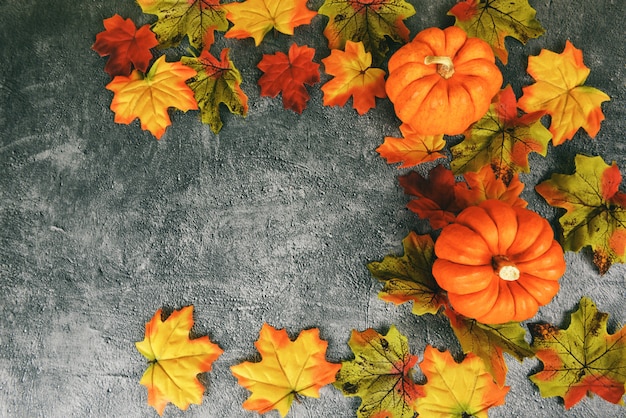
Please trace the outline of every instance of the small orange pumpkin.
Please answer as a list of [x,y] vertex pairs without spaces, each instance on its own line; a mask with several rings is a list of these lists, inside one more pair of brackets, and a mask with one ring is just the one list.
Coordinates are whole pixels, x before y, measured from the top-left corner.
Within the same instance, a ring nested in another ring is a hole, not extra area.
[[463,315],[483,323],[492,324],[525,320],[534,316],[540,306],[547,304],[559,290],[558,280],[564,273],[566,267],[562,248],[554,238],[552,229],[547,220],[531,210],[512,206],[499,200],[486,200],[479,205],[466,208],[457,217],[455,222],[443,228],[435,243],[436,258],[432,272],[439,286],[448,292],[448,298],[454,310]]
[[429,28],[422,31],[409,43],[400,48],[390,59],[388,64],[389,76],[386,83],[386,91],[395,108],[395,112],[401,121],[408,124],[421,134],[432,135],[444,134],[453,135],[460,134],[486,113],[495,94],[500,90],[503,80],[501,72],[495,64],[495,58],[491,47],[483,40],[476,38],[468,38],[466,32],[460,28],[453,26],[442,30],[438,28]]

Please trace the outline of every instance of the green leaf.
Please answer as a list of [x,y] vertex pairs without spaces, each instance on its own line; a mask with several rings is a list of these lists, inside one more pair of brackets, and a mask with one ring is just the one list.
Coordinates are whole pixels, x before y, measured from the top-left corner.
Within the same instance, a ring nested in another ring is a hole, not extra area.
[[563,230],[563,250],[576,252],[590,245],[594,253],[594,262],[603,275],[614,262],[626,262],[626,195],[618,190],[622,177],[620,172],[614,161],[609,167],[600,156],[592,157],[577,155],[575,159],[575,171],[573,175],[554,174],[547,180],[536,186],[536,191],[552,206],[563,208],[567,211],[559,220]]
[[496,56],[506,65],[508,58],[508,52],[505,46],[505,37],[512,37],[525,44],[531,38],[537,38],[545,32],[539,21],[535,19],[536,12],[529,4],[527,0],[466,0],[459,2],[452,7],[448,13],[456,18],[455,25],[465,30],[470,37],[478,37],[490,44]]
[[622,327],[616,334],[607,334],[607,326],[608,314],[598,311],[591,299],[582,297],[578,309],[572,314],[569,327],[563,330],[548,324],[537,324],[530,329],[534,339],[531,347],[536,350],[536,355],[543,363],[543,370],[529,377],[538,386],[543,397],[559,396],[563,398],[567,410],[581,400],[585,395],[597,394],[609,402],[622,405],[626,381],[626,327]]
[[353,330],[348,344],[355,355],[355,359],[343,362],[334,385],[343,392],[344,396],[356,396],[361,398],[361,404],[357,411],[357,417],[362,418],[378,417],[397,418],[413,418],[415,414],[414,408],[417,400],[422,394],[421,388],[413,380],[414,367],[419,357],[410,354],[407,338],[403,335],[392,325],[386,335],[382,335],[370,328],[362,332]]
[[221,53],[219,61],[205,49],[198,58],[186,57],[181,58],[182,63],[196,70],[198,74],[186,82],[193,91],[201,111],[202,122],[210,125],[213,132],[217,133],[221,130],[223,123],[220,117],[219,107],[220,103],[224,103],[232,113],[246,117],[248,108],[247,97],[240,87],[241,75],[228,56],[229,51],[226,47]]
[[408,42],[409,37],[409,31],[403,20],[415,14],[414,6],[404,0],[371,0],[367,1],[349,0],[326,0],[317,13],[327,16],[329,20],[323,34],[327,37],[329,49],[344,49],[346,41],[360,42],[364,44],[365,50],[372,53],[374,65],[380,64],[384,59],[389,49],[386,38],[387,37],[398,43]]
[[413,313],[417,315],[436,314],[447,299],[433,277],[431,271],[434,260],[434,244],[430,235],[418,235],[412,231],[403,241],[404,256],[388,255],[380,262],[373,262],[367,265],[373,276],[384,283],[384,287],[379,294],[380,299],[397,305],[413,300]]

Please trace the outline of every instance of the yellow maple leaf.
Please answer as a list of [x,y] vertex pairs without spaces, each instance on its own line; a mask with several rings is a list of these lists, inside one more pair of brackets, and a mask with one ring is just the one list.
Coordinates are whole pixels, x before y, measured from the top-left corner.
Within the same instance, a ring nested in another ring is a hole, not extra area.
[[255,345],[262,358],[261,362],[244,362],[231,367],[232,374],[238,379],[238,383],[252,392],[251,396],[242,404],[245,409],[265,413],[273,409],[277,409],[282,417],[286,416],[294,399],[300,396],[306,396],[318,398],[320,388],[335,381],[335,376],[341,365],[327,362],[325,358],[327,346],[327,342],[319,338],[319,330],[314,328],[302,331],[295,341],[291,341],[285,329],[277,330],[268,324],[264,324]]
[[333,75],[335,78],[325,83],[321,88],[324,94],[323,102],[325,106],[343,106],[352,95],[353,101],[353,106],[361,116],[375,106],[375,98],[385,98],[385,70],[372,67],[372,53],[366,52],[362,42],[346,41],[345,51],[337,50],[332,50],[330,55],[322,60],[327,74]]
[[148,388],[148,404],[153,406],[161,416],[169,401],[184,411],[191,404],[201,404],[203,394],[205,389],[195,375],[209,371],[213,362],[224,352],[221,348],[210,341],[207,336],[189,340],[189,332],[193,325],[193,306],[187,306],[178,311],[174,311],[164,322],[161,317],[162,313],[160,308],[146,325],[146,331],[144,340],[136,343],[137,350],[148,359],[150,365],[139,382]]
[[309,10],[306,5],[307,0],[247,0],[240,3],[235,2],[222,5],[223,9],[227,11],[226,18],[235,25],[225,34],[226,38],[244,39],[250,37],[254,38],[256,47],[260,44],[266,34],[273,28],[282,33],[293,36],[295,27],[302,25],[309,24],[317,12]]
[[518,102],[518,106],[527,113],[543,111],[551,115],[552,119],[549,129],[553,136],[552,141],[555,146],[560,144],[572,138],[579,128],[584,128],[591,137],[595,137],[600,128],[600,124],[604,117],[601,107],[601,103],[610,100],[610,96],[595,88],[583,85],[591,70],[584,65],[582,52],[567,41],[564,51],[560,54],[543,49],[538,56],[532,56],[528,58],[528,73],[536,80],[535,84],[523,88],[523,95]]
[[445,155],[439,152],[445,147],[446,143],[443,134],[435,135],[424,135],[417,133],[409,124],[403,124],[399,127],[404,138],[385,137],[384,142],[376,150],[389,164],[401,162],[398,168],[405,168],[414,166],[441,158],[445,158]]
[[183,111],[199,109],[192,90],[186,85],[185,80],[196,75],[196,71],[178,62],[166,62],[164,54],[154,62],[149,71],[145,74],[135,70],[128,76],[117,76],[105,87],[115,93],[110,108],[115,114],[115,123],[129,124],[136,118],[140,119],[142,129],[149,131],[159,140],[171,122],[168,112],[168,107],[174,107]]

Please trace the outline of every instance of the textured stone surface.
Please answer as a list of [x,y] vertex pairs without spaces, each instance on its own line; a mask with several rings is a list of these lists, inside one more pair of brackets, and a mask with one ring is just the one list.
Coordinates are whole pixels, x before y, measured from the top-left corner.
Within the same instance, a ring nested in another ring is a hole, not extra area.
[[[144,325],[158,308],[175,309],[194,303],[197,333],[207,334],[226,351],[209,375],[204,403],[184,413],[168,405],[166,416],[253,417],[239,407],[247,395],[231,375],[228,366],[255,357],[253,344],[264,321],[295,334],[306,327],[318,327],[329,342],[328,356],[333,362],[351,358],[347,342],[351,330],[372,327],[384,332],[393,323],[409,338],[413,352],[421,354],[427,344],[460,351],[444,318],[411,316],[409,306],[394,307],[376,299],[380,286],[367,271],[366,264],[401,250],[401,240],[410,230],[425,231],[423,222],[404,208],[407,202],[395,179],[402,172],[387,164],[374,151],[385,135],[398,135],[398,124],[389,101],[379,100],[378,107],[360,118],[352,108],[323,108],[319,84],[310,90],[313,97],[302,116],[283,109],[281,99],[259,98],[257,64],[263,53],[285,52],[292,41],[317,48],[316,61],[329,54],[322,33],[327,18],[318,15],[310,26],[297,29],[295,38],[270,34],[258,49],[251,40],[218,40],[215,51],[227,46],[244,79],[243,88],[250,98],[249,116],[245,119],[223,112],[224,128],[217,136],[199,122],[197,112],[172,112],[173,125],[159,142],[135,123],[130,126],[114,124],[103,59],[90,49],[104,19],[116,13],[144,24],[151,21],[132,0],[84,1],[0,0],[0,397],[0,417],[136,417],[157,415],[146,403],[146,390],[138,384],[146,364],[133,345],[143,338]],[[575,153],[599,155],[625,169],[626,91],[623,3],[619,0],[531,0],[547,33],[525,45],[510,41],[510,62],[503,74],[518,94],[531,81],[524,71],[528,55],[537,55],[542,47],[561,53],[567,38],[584,51],[585,62],[592,70],[587,83],[608,93],[613,100],[603,106],[607,119],[595,141],[582,134],[543,157],[533,155],[532,173],[521,178],[529,186],[523,194],[532,207],[556,223],[557,213],[538,197],[531,187],[555,171],[571,173]],[[626,320],[624,293],[626,268],[618,264],[600,278],[585,252],[567,255],[568,267],[560,294],[535,318],[562,325],[583,294],[591,297],[602,311],[610,313],[613,329]],[[509,358],[511,390],[506,405],[492,410],[492,417],[616,417],[625,411],[596,397],[565,411],[559,399],[543,399],[527,376],[541,367],[535,359],[520,364]],[[325,387],[319,400],[307,399],[292,408],[291,417],[353,417],[359,400],[347,399],[331,387]],[[413,35],[427,26],[447,26],[454,21],[445,14],[455,1],[411,0],[419,13],[406,21]],[[316,10],[323,2],[316,0],[309,5]]]

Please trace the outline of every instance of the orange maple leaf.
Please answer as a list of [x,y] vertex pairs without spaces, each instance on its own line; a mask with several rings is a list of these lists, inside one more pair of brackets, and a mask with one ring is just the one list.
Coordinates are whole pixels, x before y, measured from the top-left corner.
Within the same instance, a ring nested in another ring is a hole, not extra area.
[[441,158],[446,158],[440,151],[447,145],[442,135],[424,135],[417,133],[409,124],[402,124],[400,128],[403,138],[385,137],[384,142],[376,150],[389,164],[401,162],[398,168],[405,168],[414,166]]
[[352,95],[353,101],[353,106],[361,116],[375,106],[375,98],[385,98],[385,71],[379,68],[372,67],[372,53],[366,53],[362,42],[346,41],[345,51],[337,50],[332,50],[330,55],[321,61],[325,67],[325,72],[335,78],[325,83],[321,88],[324,93],[323,103],[327,106],[343,106]]
[[196,71],[178,62],[166,63],[164,54],[154,63],[145,75],[135,69],[129,76],[117,76],[105,87],[115,93],[110,107],[115,113],[115,123],[129,124],[136,118],[140,119],[142,129],[148,130],[159,140],[171,122],[168,112],[168,107],[175,107],[183,111],[199,109],[193,91],[186,85],[185,80],[196,75]]
[[134,22],[130,19],[124,19],[116,13],[113,17],[103,20],[105,31],[97,33],[95,42],[91,48],[101,56],[110,56],[104,68],[105,71],[112,76],[130,74],[132,65],[140,71],[145,72],[149,65],[152,55],[150,49],[158,45],[156,35],[150,30],[149,25],[145,25],[137,29]]
[[551,115],[552,119],[549,129],[553,136],[552,141],[554,145],[559,145],[565,141],[571,139],[581,126],[593,139],[599,131],[601,122],[604,118],[600,103],[611,100],[609,96],[595,88],[583,85],[591,70],[584,65],[582,52],[567,41],[564,51],[560,54],[543,49],[538,56],[532,56],[528,58],[528,73],[535,79],[536,83],[523,88],[523,95],[518,102],[518,106],[527,113],[543,111]]
[[193,339],[188,338],[193,324],[193,306],[187,306],[178,311],[174,311],[164,322],[162,318],[162,312],[160,308],[146,325],[146,331],[144,340],[135,344],[138,351],[148,359],[150,365],[143,375],[140,383],[148,388],[148,404],[153,406],[161,416],[168,402],[172,403],[182,410],[187,409],[190,404],[201,404],[205,388],[195,375],[210,371],[213,363],[223,352],[221,348],[210,341],[207,336]]
[[238,379],[238,383],[252,392],[251,396],[243,403],[243,407],[248,410],[265,413],[273,409],[277,409],[282,417],[286,416],[294,399],[300,396],[306,396],[318,398],[320,388],[335,381],[335,376],[341,365],[327,362],[325,358],[327,346],[327,342],[319,338],[319,330],[314,328],[302,331],[295,341],[291,341],[285,329],[277,330],[268,324],[264,324],[255,345],[262,358],[261,362],[244,362],[231,367],[232,374]]
[[226,18],[235,25],[225,34],[226,38],[244,39],[250,37],[254,39],[256,47],[260,44],[266,34],[273,28],[282,33],[293,36],[295,27],[308,24],[317,13],[308,9],[306,5],[307,0],[247,0],[240,3],[235,2],[222,5],[223,9],[227,11]]
[[295,43],[290,46],[288,55],[281,52],[273,54],[264,54],[262,59],[257,66],[264,73],[257,82],[261,88],[261,96],[275,97],[282,92],[283,104],[286,109],[290,109],[301,114],[310,97],[304,84],[312,85],[320,81],[319,64],[313,62],[315,49],[305,46],[299,46]]

